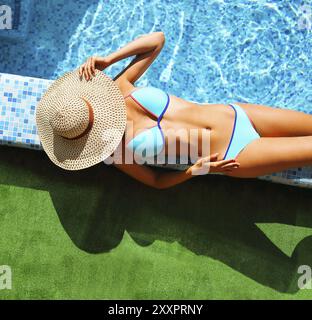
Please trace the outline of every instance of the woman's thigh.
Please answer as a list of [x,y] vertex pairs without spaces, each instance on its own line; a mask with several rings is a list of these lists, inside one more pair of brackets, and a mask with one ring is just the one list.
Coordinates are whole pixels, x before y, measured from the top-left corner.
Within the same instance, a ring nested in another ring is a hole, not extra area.
[[240,167],[227,175],[238,177],[255,177],[280,171],[287,169],[310,165],[312,165],[312,136],[302,136],[300,137],[268,137],[260,138],[251,142],[240,152],[236,158],[240,165]]
[[262,137],[280,137],[299,136],[303,136],[312,135],[312,115],[297,111],[285,109],[276,108],[262,105],[255,104],[241,103],[235,103],[243,108],[251,120],[255,128]]

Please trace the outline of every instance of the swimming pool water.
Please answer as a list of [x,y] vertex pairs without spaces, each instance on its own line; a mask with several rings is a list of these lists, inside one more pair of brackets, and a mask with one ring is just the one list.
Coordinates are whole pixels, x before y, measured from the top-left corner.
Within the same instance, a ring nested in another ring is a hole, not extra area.
[[[140,35],[156,31],[163,31],[167,39],[164,49],[146,73],[136,82],[136,86],[153,85],[185,99],[201,102],[213,102],[226,103],[236,101],[257,103],[290,108],[312,113],[312,37],[310,28],[302,28],[303,8],[312,8],[311,0],[307,1],[219,0],[176,1],[170,0],[116,0],[112,1],[96,0],[49,0],[45,1],[33,0],[32,19],[26,39],[16,41],[1,39],[0,62],[0,72],[54,79],[66,71],[75,68],[91,55],[107,55]],[[131,61],[131,57],[108,68],[104,71],[112,78]]]
[[[0,11],[0,38],[13,39],[20,39],[26,36],[28,32],[28,26],[31,19],[32,5],[32,0],[1,0],[0,5],[1,6]],[[11,12],[8,11],[10,8]]]

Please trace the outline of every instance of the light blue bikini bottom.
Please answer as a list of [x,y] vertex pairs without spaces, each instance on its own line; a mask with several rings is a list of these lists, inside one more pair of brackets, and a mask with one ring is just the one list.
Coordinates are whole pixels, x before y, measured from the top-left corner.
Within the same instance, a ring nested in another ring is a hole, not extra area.
[[231,139],[224,157],[224,159],[233,159],[237,157],[237,156],[248,144],[257,139],[261,137],[260,136],[252,124],[248,116],[244,110],[238,105],[230,104],[235,112],[235,117]]

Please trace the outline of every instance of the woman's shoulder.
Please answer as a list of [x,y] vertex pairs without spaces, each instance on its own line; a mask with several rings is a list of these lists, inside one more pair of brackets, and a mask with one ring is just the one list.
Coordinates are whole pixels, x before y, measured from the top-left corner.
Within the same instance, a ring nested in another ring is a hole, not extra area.
[[134,86],[130,81],[129,82],[126,78],[120,77],[112,81],[116,82],[115,83],[119,88],[123,95],[123,96],[127,96],[130,92],[136,89],[138,87]]
[[152,90],[162,90],[152,85],[144,86],[136,86],[126,79],[121,77],[120,77],[113,81],[117,84],[117,85],[121,91],[124,97],[128,96],[130,94],[135,91],[143,89]]

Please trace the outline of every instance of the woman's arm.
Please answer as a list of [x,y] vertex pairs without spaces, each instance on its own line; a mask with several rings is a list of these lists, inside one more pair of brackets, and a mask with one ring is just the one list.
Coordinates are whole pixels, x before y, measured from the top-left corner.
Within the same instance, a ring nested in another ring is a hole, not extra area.
[[169,172],[159,172],[149,167],[136,164],[115,164],[115,167],[127,174],[133,178],[151,187],[158,189],[165,189],[181,183],[188,180],[193,177],[190,170],[183,171]]
[[165,37],[163,32],[155,32],[153,33],[141,36],[134,40],[115,52],[112,53],[105,57],[98,57],[96,56],[88,58],[86,62],[80,66],[80,76],[84,75],[87,80],[91,79],[96,69],[102,70],[114,63],[133,55],[137,55],[136,56],[127,67],[123,70],[113,79],[114,81],[121,77],[124,78],[133,84],[144,73],[159,54],[165,42]]
[[129,57],[135,55],[143,54],[154,50],[158,47],[163,46],[165,41],[165,37],[163,32],[155,32],[140,36],[120,49],[114,52],[107,56],[108,61],[112,64]]
[[190,179],[198,175],[202,175],[207,174],[210,172],[230,172],[234,170],[239,167],[239,163],[233,159],[227,160],[216,161],[218,154],[213,154],[213,155],[199,159],[196,163],[185,171],[167,172],[159,172],[149,167],[136,164],[113,164],[120,170],[137,180],[145,184],[154,188],[161,189],[165,189],[174,186]]
[[140,78],[160,53],[164,45],[165,41],[165,37],[163,32],[156,32],[141,36],[133,41],[129,43],[124,47],[108,56],[108,60],[112,63],[128,57],[133,55],[137,55],[136,56],[125,69],[120,72],[113,80],[121,79],[123,78],[133,84]]

